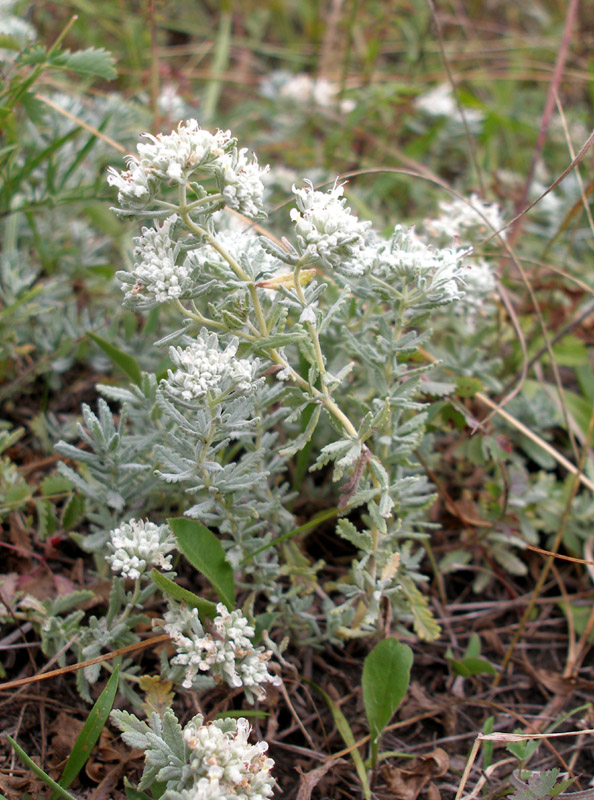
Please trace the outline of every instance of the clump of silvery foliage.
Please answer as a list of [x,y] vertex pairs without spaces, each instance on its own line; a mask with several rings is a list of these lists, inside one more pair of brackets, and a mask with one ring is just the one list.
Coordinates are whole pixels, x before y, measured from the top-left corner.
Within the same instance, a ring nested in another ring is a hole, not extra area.
[[[296,202],[282,236],[268,237],[223,215],[226,208],[252,219],[265,218],[263,178],[267,169],[226,131],[208,132],[190,119],[169,134],[145,135],[123,171],[110,168],[108,181],[118,191],[118,215],[143,219],[129,268],[118,273],[126,306],[140,312],[161,306],[172,327],[156,344],[170,360],[165,376],[146,373],[131,388],[98,387],[107,399],[121,403],[130,422],[117,428],[117,443],[103,408],[100,427],[84,432],[88,446],[86,477],[63,468],[92,501],[88,516],[95,528],[86,546],[96,553],[108,543],[109,533],[155,505],[159,492],[219,535],[239,585],[275,620],[305,642],[340,641],[377,632],[388,613],[400,626],[410,622],[421,639],[433,639],[439,632],[422,589],[422,543],[430,526],[425,512],[434,494],[414,453],[424,442],[428,408],[425,398],[449,393],[455,386],[431,375],[436,366],[419,361],[417,355],[454,307],[471,328],[486,310],[495,285],[489,264],[475,260],[465,234],[473,226],[474,241],[499,222],[496,208],[471,197],[468,214],[444,206],[442,217],[418,232],[398,224],[387,238],[352,213],[338,178],[325,192],[306,181],[293,187]],[[336,534],[354,548],[350,572],[332,584],[319,585],[318,572],[323,567],[273,544],[301,524],[290,510],[303,475],[295,482],[295,457],[309,451],[309,471],[331,473],[333,482],[327,503],[338,508]],[[107,555],[112,566],[125,562],[114,540]],[[191,663],[208,631],[194,630]],[[185,623],[169,616],[166,624],[180,636]],[[76,448],[60,444],[60,451],[74,459]],[[156,563],[149,552],[139,560],[147,565]]]

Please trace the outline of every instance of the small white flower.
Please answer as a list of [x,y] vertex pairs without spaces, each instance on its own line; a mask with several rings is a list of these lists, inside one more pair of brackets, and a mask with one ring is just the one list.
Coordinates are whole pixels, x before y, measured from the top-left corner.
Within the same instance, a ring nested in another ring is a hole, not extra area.
[[206,672],[236,688],[243,687],[249,703],[266,695],[262,683],[270,683],[276,686],[281,684],[280,678],[269,674],[267,667],[271,654],[262,647],[254,648],[252,641],[255,632],[239,609],[230,613],[222,603],[217,605],[218,616],[212,621],[212,632],[205,632],[196,609],[170,603],[170,610],[166,613],[163,628],[170,636],[179,654],[172,659],[172,663],[187,667],[183,687],[190,688],[199,671]]
[[168,526],[164,525],[158,526],[148,521],[133,519],[110,532],[110,540],[107,544],[110,555],[106,556],[106,560],[110,565],[113,572],[127,578],[137,579],[152,567],[158,567],[164,570],[171,570],[171,551],[176,549],[176,542]]
[[114,167],[108,167],[107,183],[116,187],[118,191],[118,201],[122,207],[144,208],[154,194],[157,183],[155,176],[144,170],[139,161],[135,156],[130,155],[125,158],[128,168],[120,174]]
[[252,392],[256,384],[254,374],[259,361],[236,358],[238,340],[232,339],[224,351],[219,350],[218,336],[203,329],[197,340],[186,347],[171,347],[169,353],[172,361],[177,367],[176,371],[168,370],[168,378],[160,384],[168,393],[189,403],[201,398],[211,392],[219,395],[241,394],[246,395]]
[[191,274],[193,269],[186,258],[181,264],[177,263],[180,246],[171,240],[171,230],[177,220],[177,215],[173,214],[160,225],[157,221],[154,228],[142,228],[142,236],[136,237],[134,254],[137,261],[131,274],[137,283],[131,288],[126,283],[122,288],[127,289],[126,298],[131,298],[140,294],[152,296],[159,302],[167,302],[179,297],[192,285]]
[[302,252],[319,261],[327,267],[340,269],[349,274],[361,274],[363,270],[357,262],[357,258],[364,248],[366,234],[372,223],[359,221],[345,205],[343,185],[336,182],[330,192],[315,191],[311,182],[306,181],[306,186],[300,190],[293,186],[297,208],[292,210],[290,216],[295,223],[297,240]]
[[252,746],[249,742],[251,728],[246,718],[217,720],[204,725],[202,715],[197,715],[184,727],[183,738],[190,749],[189,772],[195,776],[193,788],[180,791],[183,800],[264,800],[272,795],[275,781],[271,774],[275,762],[265,755],[269,746],[264,740]]
[[[420,111],[430,116],[439,116],[446,117],[458,123],[462,124],[462,117],[456,103],[451,86],[447,84],[442,84],[417,97],[414,102],[415,107]],[[484,115],[478,110],[464,107],[464,116],[468,125],[475,128],[483,121]]]

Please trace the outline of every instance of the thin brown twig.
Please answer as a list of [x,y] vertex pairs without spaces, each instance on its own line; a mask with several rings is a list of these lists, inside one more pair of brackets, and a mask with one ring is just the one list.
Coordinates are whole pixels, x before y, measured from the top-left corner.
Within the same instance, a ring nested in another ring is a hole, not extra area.
[[99,663],[111,660],[121,655],[149,648],[157,644],[160,644],[170,640],[169,634],[163,634],[144,641],[135,643],[86,661],[67,666],[48,672],[0,684],[0,691],[6,691],[26,685],[53,678],[67,673],[74,672],[89,666]]

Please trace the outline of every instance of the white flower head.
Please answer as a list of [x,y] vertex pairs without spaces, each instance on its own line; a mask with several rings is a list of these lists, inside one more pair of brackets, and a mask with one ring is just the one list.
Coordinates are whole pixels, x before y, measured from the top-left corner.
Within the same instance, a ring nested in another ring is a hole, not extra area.
[[275,762],[266,755],[269,746],[264,740],[252,746],[249,742],[251,728],[246,718],[216,720],[204,725],[202,715],[197,715],[184,728],[183,737],[190,750],[189,771],[194,777],[194,786],[180,793],[183,800],[264,800],[272,795],[276,780],[270,774]]
[[156,176],[145,170],[135,156],[130,155],[125,158],[128,168],[120,173],[113,167],[108,167],[107,183],[111,186],[115,186],[118,191],[118,203],[125,208],[144,208],[154,196],[158,182]]
[[168,371],[168,378],[163,381],[161,385],[172,396],[188,403],[198,400],[209,394],[218,401],[233,395],[249,395],[256,386],[255,373],[259,365],[258,359],[244,359],[235,357],[239,341],[235,338],[230,341],[225,350],[220,349],[217,335],[202,329],[197,339],[184,348],[178,346],[170,348],[169,355],[177,369]]
[[222,603],[217,605],[218,616],[213,620],[211,631],[205,631],[195,607],[191,609],[170,602],[170,610],[166,613],[163,628],[170,636],[179,654],[172,659],[172,664],[179,664],[187,667],[183,687],[190,688],[199,671],[207,672],[216,679],[236,688],[243,687],[249,703],[266,695],[262,684],[267,683],[277,686],[281,683],[280,678],[269,674],[267,664],[272,654],[263,647],[253,648],[254,629],[239,609],[230,613]]
[[131,299],[139,295],[160,302],[167,302],[179,297],[192,285],[191,274],[193,269],[186,257],[182,263],[177,263],[179,259],[180,244],[173,241],[171,237],[171,230],[178,218],[175,214],[162,221],[161,226],[157,221],[154,228],[143,228],[141,236],[135,238],[134,256],[137,260],[131,273],[136,283],[131,289],[127,283],[122,287],[126,292],[126,299]]
[[118,201],[123,208],[144,208],[153,197],[160,182],[172,184],[185,184],[188,180],[216,176],[221,196],[216,196],[217,201],[249,216],[263,216],[263,186],[261,177],[268,169],[259,167],[256,157],[247,155],[247,149],[238,150],[230,131],[218,131],[214,134],[201,128],[195,119],[180,122],[175,130],[168,134],[141,134],[145,140],[137,145],[138,156],[126,156],[128,169],[120,173],[111,166],[108,170],[108,183],[118,188]]
[[261,177],[268,171],[269,167],[260,168],[255,154],[248,155],[247,147],[233,153],[227,154],[219,160],[217,175],[225,202],[228,207],[251,218],[264,216],[264,185]]
[[138,579],[152,567],[158,567],[164,570],[171,570],[171,551],[175,550],[177,546],[172,533],[167,525],[158,526],[148,521],[131,519],[110,532],[110,539],[107,544],[110,553],[106,558],[113,572],[127,578]]
[[[450,202],[446,201],[439,202],[440,216],[436,219],[426,219],[423,224],[430,235],[443,241],[455,238],[460,240],[464,243],[475,244],[504,227],[504,223],[499,204],[486,204],[475,192],[466,200],[456,198]],[[506,232],[502,231],[500,235],[505,238]]]
[[466,272],[461,262],[469,252],[455,249],[439,249],[426,245],[416,234],[413,228],[407,228],[397,225],[390,241],[386,243],[377,242],[374,249],[371,244],[362,255],[362,261],[369,264],[371,273],[388,282],[404,280],[415,285],[421,291],[431,305],[441,305],[463,298],[464,292],[460,289],[465,283]]
[[297,208],[292,210],[290,216],[295,223],[297,240],[302,252],[321,262],[324,266],[341,270],[349,274],[360,274],[364,271],[356,259],[365,246],[365,237],[371,223],[366,221],[362,222],[350,213],[351,209],[345,205],[343,185],[336,182],[330,191],[326,193],[314,190],[312,183],[306,180],[306,187],[299,189],[293,186]]
[[194,118],[178,124],[178,128],[169,134],[158,134],[154,136],[148,133],[141,134],[149,142],[142,142],[137,145],[141,165],[147,172],[156,174],[160,179],[176,183],[185,182],[191,174],[199,170],[204,173],[212,174],[219,160],[233,145],[230,131],[217,131],[215,135],[201,128]]

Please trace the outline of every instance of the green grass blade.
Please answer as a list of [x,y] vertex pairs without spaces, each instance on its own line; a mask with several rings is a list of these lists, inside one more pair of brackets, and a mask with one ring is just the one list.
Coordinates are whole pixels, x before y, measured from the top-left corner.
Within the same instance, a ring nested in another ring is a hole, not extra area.
[[142,382],[142,374],[138,363],[134,357],[121,351],[109,342],[94,334],[88,331],[87,336],[94,341],[125,374],[139,387]]
[[[93,748],[98,740],[105,724],[112,709],[117,691],[120,668],[117,664],[105,687],[92,708],[71,752],[59,783],[64,789],[71,785],[89,758]],[[49,800],[56,800],[58,796],[55,791]]]
[[29,757],[16,741],[6,733],[6,738],[15,751],[21,762],[42,780],[49,788],[54,790],[56,796],[69,800],[78,800],[57,783],[40,767]]
[[[337,728],[347,747],[353,747],[356,743],[354,735],[350,726],[346,718],[340,708],[322,688],[313,682],[303,678],[304,682],[310,686],[323,697],[330,710]],[[359,750],[356,747],[350,751],[350,755],[353,761],[363,789],[365,800],[370,800],[371,796],[371,792],[367,777],[365,766]]]

